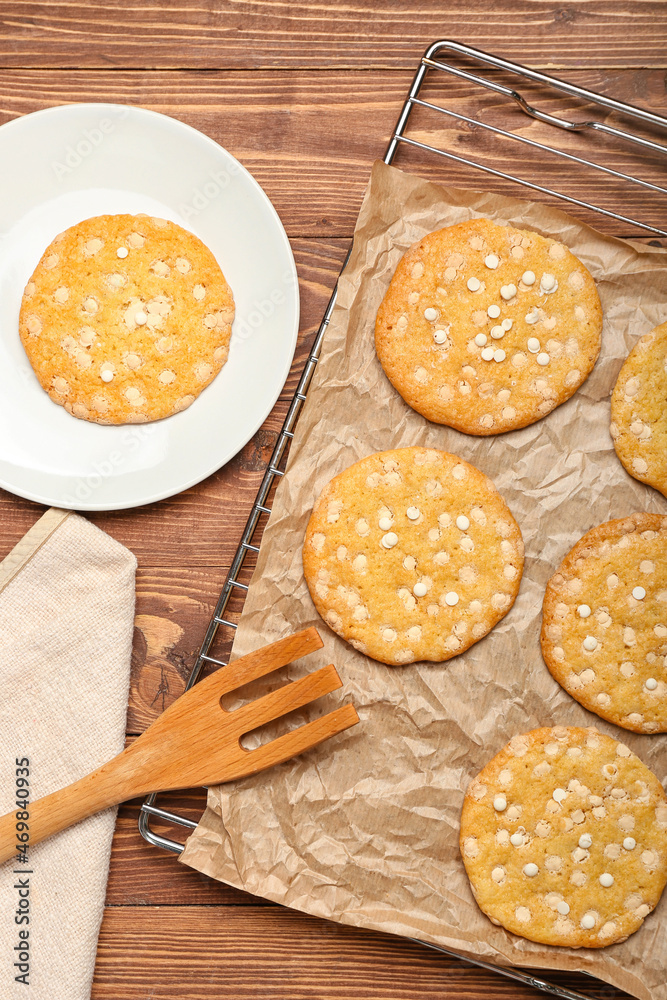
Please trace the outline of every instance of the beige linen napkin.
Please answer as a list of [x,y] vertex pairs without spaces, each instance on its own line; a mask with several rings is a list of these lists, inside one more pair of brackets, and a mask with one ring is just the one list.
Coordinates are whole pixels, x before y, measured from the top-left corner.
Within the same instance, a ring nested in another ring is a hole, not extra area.
[[[18,759],[29,758],[29,793],[33,800],[78,779],[123,750],[133,624],[136,560],[132,553],[80,516],[52,508],[39,520],[0,565],[0,814],[15,810]],[[98,934],[103,910],[115,808],[89,819],[43,843],[29,848],[27,865],[11,860],[0,867],[0,1000],[89,1000]],[[20,930],[28,930],[28,985],[14,979],[24,971],[17,966]],[[16,924],[16,911],[28,914],[29,923]]]

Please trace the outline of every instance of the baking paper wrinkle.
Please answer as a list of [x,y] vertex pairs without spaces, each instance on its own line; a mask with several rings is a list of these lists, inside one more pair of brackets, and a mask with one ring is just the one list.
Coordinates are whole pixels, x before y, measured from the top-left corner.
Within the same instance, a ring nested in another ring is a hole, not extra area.
[[[629,477],[616,457],[609,433],[610,393],[622,362],[639,337],[667,318],[667,251],[607,237],[553,208],[488,193],[446,189],[377,162],[360,211],[350,260],[340,280],[338,297],[262,544],[233,650],[235,657],[301,628],[317,626],[325,647],[308,658],[309,670],[333,661],[343,678],[344,688],[323,700],[322,712],[351,699],[359,711],[362,724],[296,759],[255,777],[209,790],[207,810],[181,856],[184,863],[229,884],[317,916],[423,940],[501,964],[588,972],[644,1000],[667,1000],[667,893],[639,933],[607,949],[564,949],[529,942],[492,925],[475,904],[458,850],[459,816],[466,784],[515,733],[546,725],[594,725],[630,746],[663,781],[667,766],[667,736],[633,735],[581,708],[552,678],[543,662],[538,644],[544,586],[573,544],[593,525],[640,510],[667,514],[667,502],[659,493]],[[592,272],[602,300],[604,319],[601,355],[591,376],[570,400],[527,429],[478,439],[427,421],[405,404],[386,378],[374,353],[374,317],[401,254],[414,242],[437,228],[481,215],[564,241]],[[492,478],[522,529],[526,550],[524,574],[516,604],[488,637],[442,666],[424,663],[392,668],[368,659],[333,634],[315,612],[303,576],[300,549],[313,502],[329,480],[356,460],[376,451],[422,444],[459,454]]]

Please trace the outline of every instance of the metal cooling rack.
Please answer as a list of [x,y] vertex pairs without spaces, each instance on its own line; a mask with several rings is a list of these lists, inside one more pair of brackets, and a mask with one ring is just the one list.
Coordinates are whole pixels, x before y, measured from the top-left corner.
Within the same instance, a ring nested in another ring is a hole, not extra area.
[[[667,237],[667,229],[581,199],[525,177],[519,177],[449,149],[438,148],[407,134],[409,124],[413,127],[416,110],[442,117],[467,131],[522,144],[530,150],[558,158],[553,163],[565,164],[567,168],[597,171],[600,175],[651,193],[652,198],[667,194],[667,187],[524,135],[464,114],[459,110],[420,96],[435,82],[442,84],[447,75],[503,99],[506,106],[555,129],[581,135],[586,154],[591,149],[614,160],[613,148],[598,141],[598,136],[615,141],[649,157],[636,163],[663,168],[660,158],[667,157],[667,146],[655,140],[654,133],[667,142],[667,118],[450,40],[433,42],[422,57],[383,159],[386,164],[393,163],[400,148],[419,150],[426,156],[421,162],[428,163],[431,157],[444,158],[547,196],[656,236]],[[239,578],[259,551],[259,541],[273,502],[273,489],[283,474],[290,444],[318,359],[337,295],[336,283],[260,486],[185,690],[190,688],[210,664],[214,668],[227,666],[227,661],[210,655],[221,626],[234,632],[238,625],[227,616],[239,613],[241,608],[232,609],[235,600],[241,605],[249,586]],[[143,803],[139,819],[140,834],[151,844],[179,854],[185,845],[156,832],[150,824],[153,819],[191,831],[198,823],[156,804],[157,792]],[[567,1000],[591,1000],[590,996],[575,992],[519,969],[500,967],[423,941],[419,944]],[[591,107],[582,119],[580,111],[555,114],[541,109],[532,101],[562,103],[561,94]],[[650,133],[646,135],[594,118],[597,109],[603,109]],[[478,69],[492,70],[492,76],[479,76]],[[525,93],[537,90],[539,96],[528,99]]]

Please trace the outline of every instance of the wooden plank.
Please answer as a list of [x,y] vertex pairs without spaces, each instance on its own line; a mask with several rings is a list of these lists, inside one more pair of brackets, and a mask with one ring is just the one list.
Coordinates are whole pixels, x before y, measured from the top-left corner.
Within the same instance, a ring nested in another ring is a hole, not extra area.
[[480,0],[450,0],[445,11],[439,0],[422,0],[418,3],[398,4],[389,0],[359,0],[353,5],[341,0],[311,0],[305,3],[251,0],[183,0],[175,7],[166,0],[146,0],[140,6],[127,0],[108,0],[103,4],[89,4],[68,0],[57,2],[14,0],[4,4],[0,21],[0,50],[4,66],[170,67],[233,68],[412,67],[428,44],[441,37],[458,39],[509,58],[545,67],[589,65],[623,67],[665,67],[667,34],[665,6],[658,0],[644,0],[643,4],[603,0],[561,0],[557,5],[531,0],[491,3]]
[[[1,122],[43,107],[70,101],[109,101],[143,106],[172,115],[205,132],[237,156],[265,188],[292,237],[346,238],[351,234],[372,163],[383,155],[411,80],[411,72],[379,71],[375,73],[323,71],[237,73],[0,70]],[[410,134],[420,141],[600,205],[664,227],[667,197],[653,194],[487,132],[482,124],[517,131],[522,137],[557,147],[664,186],[665,159],[605,138],[562,132],[523,115],[510,100],[438,73],[423,91],[424,96],[481,124],[473,125],[419,108],[414,111]],[[569,81],[663,115],[667,114],[664,73],[657,71],[606,71],[568,70]],[[542,201],[542,196],[513,183],[499,180],[471,167],[402,148],[395,164],[452,186],[482,188]],[[563,96],[548,96],[536,86],[526,85],[521,90],[545,112],[582,120],[588,116],[623,127],[637,127],[599,109],[585,109]],[[629,235],[632,228],[573,207],[583,220],[615,235]],[[488,79],[508,83],[512,80],[490,71]],[[659,139],[659,133],[648,131],[647,136]]]
[[[181,1000],[257,1000],[261,997],[276,1000],[442,1000],[449,997],[465,1000],[491,995],[499,1000],[530,1000],[538,995],[533,989],[434,952],[408,940],[319,920],[279,907],[192,907],[137,908],[123,907],[106,909],[99,942],[96,971],[90,1000],[157,1000],[177,997]],[[601,997],[625,998],[624,992],[598,984],[580,974],[549,974],[561,985]]]
[[[214,880],[179,863],[176,855],[149,844],[140,836],[137,823],[140,804],[138,800],[120,807],[113,840],[106,900],[107,906],[191,905],[242,906],[259,906],[272,904]],[[200,789],[160,796],[158,805],[197,821],[205,805],[205,791]],[[152,831],[182,843],[188,834],[187,830],[155,820],[150,822]]]

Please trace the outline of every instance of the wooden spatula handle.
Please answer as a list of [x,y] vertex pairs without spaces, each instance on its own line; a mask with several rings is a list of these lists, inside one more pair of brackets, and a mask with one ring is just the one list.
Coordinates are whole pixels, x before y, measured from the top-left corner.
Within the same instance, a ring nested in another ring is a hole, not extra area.
[[[32,846],[98,812],[149,790],[144,788],[141,780],[132,767],[132,763],[125,750],[110,762],[68,786],[32,802],[29,807],[29,846]],[[16,813],[12,812],[0,818],[0,864],[17,853]]]

